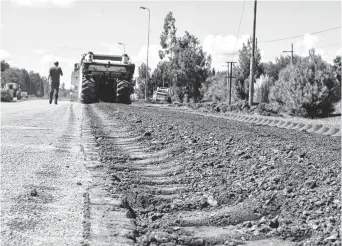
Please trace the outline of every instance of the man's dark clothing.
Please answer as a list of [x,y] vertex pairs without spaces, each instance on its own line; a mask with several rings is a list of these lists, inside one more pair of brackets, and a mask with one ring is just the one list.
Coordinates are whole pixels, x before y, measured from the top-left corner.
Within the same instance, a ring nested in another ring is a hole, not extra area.
[[51,84],[59,84],[60,82],[60,76],[63,75],[62,70],[61,68],[57,66],[54,66],[50,68],[49,74],[51,78]]
[[54,91],[56,90],[55,99],[55,104],[57,104],[58,96],[59,88],[59,84],[55,85],[51,84],[50,91],[50,104],[52,103]]
[[51,81],[50,94],[50,104],[52,103],[54,91],[56,90],[55,99],[55,104],[57,104],[58,95],[60,82],[60,76],[63,75],[62,70],[61,68],[57,66],[54,66],[50,68],[49,73]]

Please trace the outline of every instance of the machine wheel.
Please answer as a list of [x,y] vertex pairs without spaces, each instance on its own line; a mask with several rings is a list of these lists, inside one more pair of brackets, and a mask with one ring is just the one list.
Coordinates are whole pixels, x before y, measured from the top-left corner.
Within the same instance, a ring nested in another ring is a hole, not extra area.
[[9,91],[10,90],[5,89],[1,89],[1,101],[8,102],[9,102],[13,99],[11,99],[11,95]]
[[14,89],[9,89],[9,92],[10,94],[11,99],[12,101],[15,95],[15,93]]
[[21,92],[22,91],[17,91],[16,94],[17,100],[21,100],[22,99]]
[[127,81],[120,81],[117,85],[117,95],[116,100],[117,98],[117,103],[130,104],[131,104],[131,101],[130,96],[132,88],[131,84]]
[[89,104],[97,102],[97,93],[95,80],[91,77],[83,76],[81,92],[80,99],[81,103],[85,104]]

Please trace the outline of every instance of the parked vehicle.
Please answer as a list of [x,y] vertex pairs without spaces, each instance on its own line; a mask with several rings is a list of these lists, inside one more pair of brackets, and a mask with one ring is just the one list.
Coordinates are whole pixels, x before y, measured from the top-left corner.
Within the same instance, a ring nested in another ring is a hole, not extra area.
[[171,100],[170,89],[165,87],[157,87],[157,89],[154,93],[152,98],[155,102],[159,101],[171,103]]

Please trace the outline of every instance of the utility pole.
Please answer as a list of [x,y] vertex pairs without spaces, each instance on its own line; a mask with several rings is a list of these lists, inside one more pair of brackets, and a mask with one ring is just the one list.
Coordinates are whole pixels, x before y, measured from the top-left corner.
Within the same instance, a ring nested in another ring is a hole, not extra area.
[[291,45],[291,51],[283,51],[283,53],[291,53],[291,66],[293,66],[293,56],[294,52],[293,47],[293,42]]
[[226,76],[227,82],[226,87],[227,85],[227,90],[229,93],[229,62],[225,62],[227,63],[227,75]]
[[249,90],[249,106],[252,106],[253,102],[254,86],[254,80],[255,54],[255,40],[256,22],[256,16],[257,4],[257,0],[255,0],[254,5],[254,14],[253,29],[253,33],[252,54],[250,62],[250,71]]
[[[227,62],[228,69],[227,72],[227,79],[229,79],[229,87],[227,87],[228,93],[228,97],[229,105],[231,105],[231,98],[232,82],[232,78],[233,78],[237,78],[235,76],[233,77],[232,74],[233,67],[233,63],[238,63],[236,62]],[[230,68],[229,70],[229,66],[230,64]],[[228,86],[228,82],[227,80],[227,84]]]
[[29,87],[29,92],[30,90],[29,95],[31,95],[31,78],[29,77],[30,86]]
[[147,53],[147,65],[146,74],[145,91],[145,100],[147,100],[147,88],[149,79],[148,76],[148,66],[149,50],[149,44],[150,28],[150,9],[146,7],[140,7],[141,9],[148,10],[149,15],[148,16],[148,36]]

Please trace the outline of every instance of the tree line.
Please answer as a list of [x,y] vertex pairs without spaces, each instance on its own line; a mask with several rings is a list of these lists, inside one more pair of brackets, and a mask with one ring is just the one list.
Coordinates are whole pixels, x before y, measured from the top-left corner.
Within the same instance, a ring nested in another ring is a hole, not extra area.
[[[3,88],[6,83],[16,83],[20,86],[21,90],[26,92],[30,95],[34,95],[38,97],[42,97],[47,95],[50,91],[48,80],[46,76],[42,76],[38,73],[33,71],[27,71],[26,69],[22,68],[11,67],[9,63],[2,59],[1,64],[1,88]],[[65,85],[63,82],[60,87],[60,95],[63,97],[68,97],[70,90],[65,89]]]
[[[333,104],[341,100],[341,56],[336,56],[332,65],[325,61],[320,55],[316,54],[314,49],[309,50],[308,56],[293,55],[293,65],[289,56],[279,56],[275,62],[261,62],[261,53],[258,46],[255,51],[255,75],[254,79],[255,87],[254,96],[256,103],[263,103],[274,104],[296,115],[315,117],[319,115],[326,115],[333,111]],[[205,101],[216,101],[225,102],[228,96],[226,72],[217,72],[211,66],[211,56],[204,52],[198,38],[186,31],[182,37],[177,36],[176,20],[172,12],[168,12],[164,20],[163,30],[160,36],[160,44],[161,48],[159,52],[160,60],[153,72],[149,67],[147,85],[149,98],[158,86],[170,87],[172,91],[174,100],[190,102]],[[238,52],[238,63],[233,69],[232,98],[232,102],[248,101],[249,92],[250,58],[252,54],[252,41],[250,38]],[[144,98],[144,92],[146,80],[146,71],[147,67],[144,62],[138,69],[137,87],[137,93],[140,98]]]

